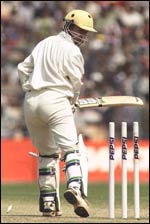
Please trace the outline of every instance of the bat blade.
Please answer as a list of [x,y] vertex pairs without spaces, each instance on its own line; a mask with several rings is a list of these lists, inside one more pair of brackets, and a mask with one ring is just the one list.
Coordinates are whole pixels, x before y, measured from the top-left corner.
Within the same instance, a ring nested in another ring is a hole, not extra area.
[[140,98],[132,96],[106,96],[99,98],[83,98],[78,100],[76,104],[77,107],[79,108],[83,108],[100,107],[110,107],[115,106],[113,107],[122,106],[142,106],[144,105],[142,100]]

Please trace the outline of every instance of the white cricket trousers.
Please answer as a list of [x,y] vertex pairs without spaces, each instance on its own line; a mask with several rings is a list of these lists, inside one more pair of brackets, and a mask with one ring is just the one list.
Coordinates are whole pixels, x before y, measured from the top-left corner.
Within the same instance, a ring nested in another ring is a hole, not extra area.
[[61,94],[50,90],[34,90],[30,92],[27,92],[25,96],[24,107],[24,113],[26,125],[33,143],[33,144],[38,150],[41,155],[50,155],[59,152],[59,147],[62,151],[63,155],[67,152],[71,151],[75,151],[77,148],[77,143],[78,141],[77,136],[77,132],[75,124],[71,106],[69,100]]

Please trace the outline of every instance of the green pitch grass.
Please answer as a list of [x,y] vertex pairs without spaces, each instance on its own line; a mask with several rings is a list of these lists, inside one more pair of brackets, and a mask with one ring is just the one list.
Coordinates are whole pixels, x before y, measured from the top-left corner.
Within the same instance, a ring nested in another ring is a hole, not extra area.
[[[76,215],[73,211],[73,207],[65,201],[63,197],[63,193],[65,189],[65,185],[60,185],[60,192],[61,206],[63,214],[61,217],[42,217],[38,209],[38,199],[39,197],[38,186],[35,182],[34,184],[2,184],[1,189],[1,222],[4,223],[149,223],[149,184],[140,184],[140,220],[135,220],[133,210],[133,185],[128,183],[128,218],[123,220],[121,217],[121,185],[116,183],[115,194],[115,211],[116,219],[112,220],[108,218],[108,184],[101,183],[89,184],[88,195],[89,195],[90,215],[88,218],[81,218]],[[12,204],[12,210],[7,214],[7,207]]]

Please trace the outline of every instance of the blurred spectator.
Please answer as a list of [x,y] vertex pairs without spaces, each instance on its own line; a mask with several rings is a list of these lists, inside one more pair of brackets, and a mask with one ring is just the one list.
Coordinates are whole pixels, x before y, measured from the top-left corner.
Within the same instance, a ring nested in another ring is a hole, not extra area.
[[144,104],[145,102],[145,107],[146,108],[142,109],[141,114],[141,138],[145,139],[149,139],[149,94],[147,94],[149,93],[145,94],[145,99]]
[[[24,94],[20,86],[17,71],[17,64],[25,58],[31,51],[37,42],[50,35],[55,35],[58,31],[62,29],[64,15],[71,10],[77,8],[89,11],[95,19],[96,28],[99,32],[95,35],[89,35],[89,39],[88,46],[81,49],[84,53],[85,57],[85,75],[84,79],[85,85],[81,92],[81,97],[88,97],[112,95],[132,95],[140,97],[144,100],[145,105],[142,109],[130,108],[103,108],[89,111],[83,110],[78,111],[76,115],[76,122],[78,126],[78,130],[82,132],[85,137],[91,139],[105,139],[108,133],[107,126],[109,121],[115,121],[118,126],[116,136],[120,136],[119,123],[124,120],[129,122],[129,137],[132,138],[131,127],[132,121],[137,120],[141,121],[141,136],[148,139],[149,131],[148,127],[149,117],[149,18],[149,1],[2,1],[1,4],[1,67],[1,103],[2,138],[13,138],[23,137],[28,134],[25,126],[22,108]],[[95,121],[91,120],[95,118]]]
[[143,26],[144,20],[144,15],[139,12],[138,11],[136,6],[135,6],[133,1],[127,1],[127,2],[124,7],[120,7],[120,10],[118,10],[118,18],[122,24],[124,26],[128,27]]

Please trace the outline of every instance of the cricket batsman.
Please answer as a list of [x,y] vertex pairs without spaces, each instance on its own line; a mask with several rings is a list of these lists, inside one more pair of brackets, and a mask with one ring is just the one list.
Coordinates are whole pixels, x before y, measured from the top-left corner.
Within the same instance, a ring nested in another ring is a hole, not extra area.
[[64,195],[65,199],[74,206],[74,211],[78,216],[85,217],[89,216],[89,210],[87,202],[85,201],[86,191],[86,185],[84,175],[84,164],[81,160],[82,143],[79,145],[79,139],[74,120],[73,107],[79,96],[84,73],[84,60],[79,47],[85,42],[87,41],[87,32],[98,32],[94,29],[92,16],[86,11],[76,9],[69,12],[65,17],[63,30],[57,35],[48,37],[38,43],[28,57],[22,62],[18,64],[18,72],[21,84],[23,89],[26,93],[24,103],[24,111],[25,121],[34,146],[38,149],[39,153],[38,162],[38,177],[40,197],[39,198],[39,209],[43,216],[54,216],[61,215],[59,196],[59,162],[60,148],[61,150],[61,158],[65,163],[65,171],[67,186]]

